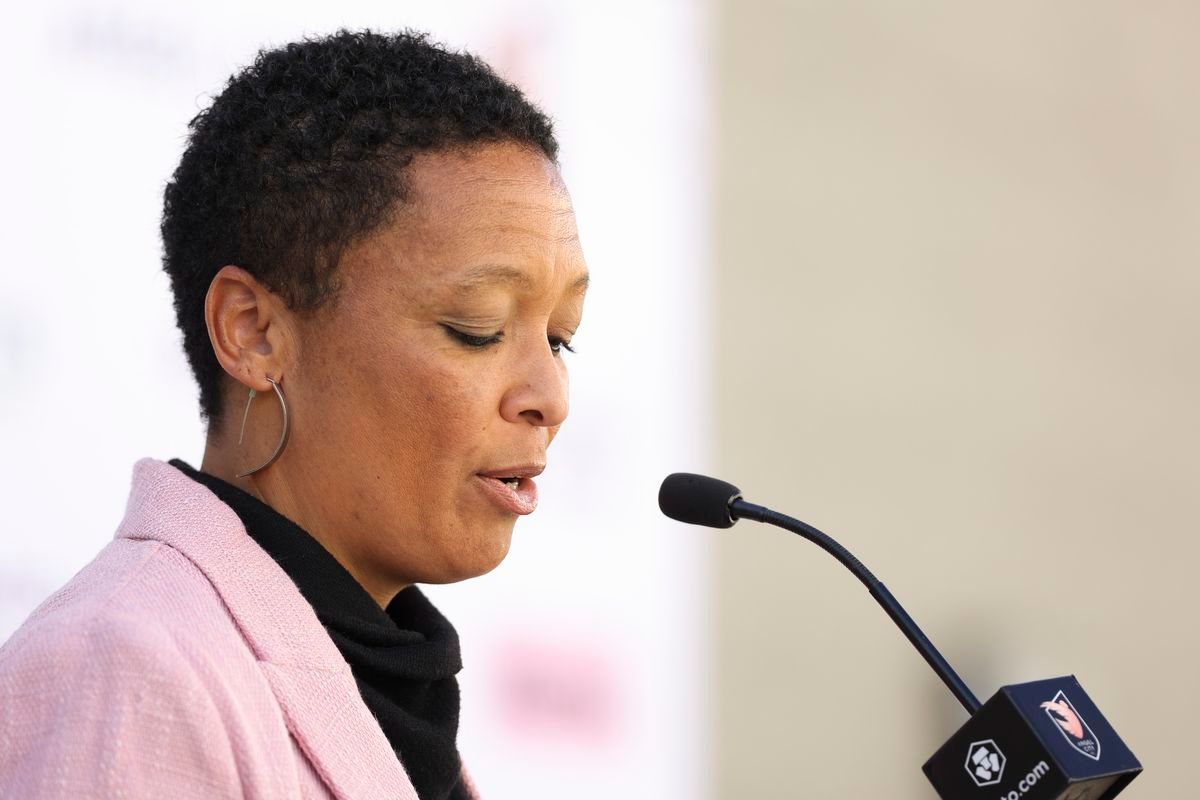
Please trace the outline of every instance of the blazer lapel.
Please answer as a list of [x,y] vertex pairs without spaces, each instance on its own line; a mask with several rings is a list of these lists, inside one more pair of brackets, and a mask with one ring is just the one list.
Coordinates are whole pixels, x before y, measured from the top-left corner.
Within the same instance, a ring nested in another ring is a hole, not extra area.
[[378,725],[362,701],[355,683],[343,661],[344,672],[334,672],[304,667],[263,663],[263,670],[282,708],[289,727],[300,746],[335,796],[346,800],[361,798],[399,798],[403,800],[418,800],[417,794]]
[[201,570],[219,593],[257,659],[284,713],[289,730],[333,795],[344,800],[371,798],[418,800],[417,794],[381,729],[362,701],[352,673],[307,602],[279,565],[248,536],[238,516],[209,490],[165,462],[147,458],[135,463],[132,489],[118,537],[158,540],[180,552]]

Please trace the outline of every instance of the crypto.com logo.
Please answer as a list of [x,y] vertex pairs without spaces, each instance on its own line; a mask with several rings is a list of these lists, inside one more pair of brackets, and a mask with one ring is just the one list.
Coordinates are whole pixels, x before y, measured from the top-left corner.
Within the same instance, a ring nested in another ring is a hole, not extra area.
[[989,739],[971,743],[968,751],[965,768],[977,786],[983,787],[999,783],[1003,774],[1006,761],[1005,757],[993,740]]

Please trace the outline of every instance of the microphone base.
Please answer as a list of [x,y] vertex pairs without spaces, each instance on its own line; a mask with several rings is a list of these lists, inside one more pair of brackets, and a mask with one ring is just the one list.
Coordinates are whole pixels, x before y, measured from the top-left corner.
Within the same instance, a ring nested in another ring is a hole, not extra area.
[[1142,766],[1091,701],[1073,675],[1001,687],[922,767],[938,795],[945,800],[1109,800],[1118,794],[1142,771]]

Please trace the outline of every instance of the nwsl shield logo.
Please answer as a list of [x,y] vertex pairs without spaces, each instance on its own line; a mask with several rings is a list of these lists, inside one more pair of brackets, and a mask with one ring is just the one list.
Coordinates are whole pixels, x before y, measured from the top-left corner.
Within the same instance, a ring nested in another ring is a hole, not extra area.
[[1085,756],[1097,761],[1100,757],[1100,744],[1093,732],[1061,689],[1051,701],[1041,703],[1041,707],[1055,724],[1071,746]]

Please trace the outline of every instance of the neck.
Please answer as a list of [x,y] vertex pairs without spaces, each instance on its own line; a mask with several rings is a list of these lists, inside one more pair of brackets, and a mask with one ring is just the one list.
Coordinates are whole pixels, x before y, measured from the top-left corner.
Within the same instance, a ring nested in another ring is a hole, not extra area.
[[304,483],[301,476],[289,475],[286,452],[280,459],[263,471],[242,478],[236,477],[244,460],[243,448],[234,441],[228,441],[215,426],[209,430],[200,470],[224,481],[255,497],[301,527],[327,550],[371,596],[380,607],[386,609],[398,593],[410,584],[380,579],[369,570],[358,566],[343,542],[328,532],[337,527],[323,523],[319,510],[327,505],[320,496],[307,501],[303,500],[307,493],[297,489]]

